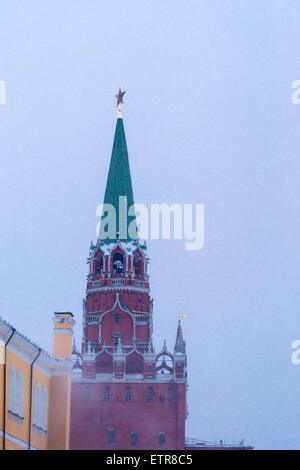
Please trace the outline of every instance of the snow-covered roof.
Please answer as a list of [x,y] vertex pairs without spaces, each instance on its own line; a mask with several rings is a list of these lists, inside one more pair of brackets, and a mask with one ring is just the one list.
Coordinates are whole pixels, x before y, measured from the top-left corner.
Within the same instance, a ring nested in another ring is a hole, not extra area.
[[91,256],[97,248],[99,246],[102,251],[103,251],[105,255],[109,255],[117,246],[120,246],[128,255],[132,255],[135,250],[139,247],[146,256],[147,250],[146,242],[143,243],[145,244],[140,244],[139,241],[135,242],[136,241],[118,241],[116,242],[107,244],[103,242],[100,242],[100,246],[99,244],[94,245],[92,244],[91,243],[89,256]]

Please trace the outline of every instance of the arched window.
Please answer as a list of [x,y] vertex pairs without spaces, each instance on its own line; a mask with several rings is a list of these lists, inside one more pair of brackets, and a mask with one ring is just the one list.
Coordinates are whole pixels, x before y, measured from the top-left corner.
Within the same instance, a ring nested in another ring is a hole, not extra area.
[[169,388],[168,391],[168,401],[170,402],[174,402],[175,400],[175,393],[173,388]]
[[42,428],[42,429],[46,430],[47,428],[47,407],[48,403],[47,390],[44,386],[42,389],[41,396],[41,417],[40,424]]
[[37,426],[41,425],[40,424],[40,386],[38,382],[36,382],[34,386],[34,407],[33,412],[34,410],[33,419],[33,424]]
[[157,357],[156,362],[156,370],[157,374],[169,374],[173,373],[174,367],[174,361],[172,357],[167,353],[163,352]]
[[107,429],[107,443],[112,445],[113,444],[115,443],[115,431],[113,427],[111,426],[110,425]]
[[128,386],[128,388],[126,388],[125,393],[125,401],[129,402],[130,400],[131,402],[131,390]]
[[16,383],[16,374],[15,370],[13,366],[10,367],[9,376],[9,410],[13,412],[15,411],[15,407],[16,403],[15,403]]
[[121,314],[117,313],[115,315],[115,323],[119,323],[120,321],[120,315]]
[[143,275],[144,273],[144,262],[143,258],[139,255],[135,255],[133,259],[134,273],[137,275]]
[[108,374],[113,372],[113,360],[111,355],[106,352],[102,352],[104,353],[99,354],[96,359],[96,373],[104,373]]
[[152,394],[153,396],[152,388],[148,388],[146,394],[146,400],[149,402],[153,401],[152,400]]
[[123,255],[120,253],[118,252],[114,254],[113,259],[113,273],[123,273],[123,264],[124,266],[123,259]]
[[125,367],[126,374],[139,374],[143,373],[143,356],[135,351],[127,356],[126,360]]
[[95,261],[95,273],[97,274],[101,274],[103,270],[103,257],[100,255],[98,255]]
[[158,444],[165,444],[166,442],[166,434],[162,432],[160,434],[159,432],[158,439]]
[[131,445],[133,446],[137,445],[138,441],[138,434],[136,432],[132,432],[134,433],[131,433]]
[[109,401],[110,399],[110,389],[109,387],[105,387],[104,392],[104,401]]
[[89,387],[85,387],[84,392],[84,401],[87,402],[90,400],[90,391]]
[[17,384],[16,391],[16,412],[21,418],[23,415],[23,376],[21,371],[18,371],[17,375],[16,386]]

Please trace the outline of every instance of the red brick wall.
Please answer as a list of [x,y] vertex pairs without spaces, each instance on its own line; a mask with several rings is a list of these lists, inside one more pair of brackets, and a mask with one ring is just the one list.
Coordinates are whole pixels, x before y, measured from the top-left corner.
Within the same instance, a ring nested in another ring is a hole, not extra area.
[[[160,384],[154,383],[72,383],[71,410],[71,426],[70,449],[184,449],[185,411],[185,384],[167,383]],[[107,444],[107,430],[110,425],[115,431],[115,444]],[[168,402],[168,388],[173,386],[175,393],[175,402]],[[136,432],[138,436],[138,442],[136,446],[131,446],[130,437],[132,432]],[[158,435],[161,431],[166,434],[166,444],[158,444]],[[131,402],[125,402],[125,391],[127,387],[131,387]],[[151,403],[146,401],[146,394],[148,387],[152,388],[153,394]],[[104,390],[108,385],[110,389],[110,401],[104,401]],[[88,386],[90,393],[89,401],[84,401],[84,390]]]

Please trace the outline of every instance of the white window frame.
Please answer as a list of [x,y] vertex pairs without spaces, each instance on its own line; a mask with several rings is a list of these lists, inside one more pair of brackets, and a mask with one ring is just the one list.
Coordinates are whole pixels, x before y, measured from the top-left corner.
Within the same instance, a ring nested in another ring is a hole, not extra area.
[[40,384],[37,382],[36,381],[34,385],[34,389],[33,414],[33,424],[39,427],[40,427]]
[[15,412],[16,404],[16,372],[14,367],[12,366],[11,365],[9,372],[9,405],[8,407],[9,411],[13,412],[14,413]]
[[19,370],[17,374],[16,385],[16,412],[19,417],[23,417],[23,375],[21,371]]
[[41,399],[40,418],[40,423],[41,427],[43,430],[47,430],[47,418],[48,398],[48,394],[47,389],[45,386],[42,388],[41,395]]

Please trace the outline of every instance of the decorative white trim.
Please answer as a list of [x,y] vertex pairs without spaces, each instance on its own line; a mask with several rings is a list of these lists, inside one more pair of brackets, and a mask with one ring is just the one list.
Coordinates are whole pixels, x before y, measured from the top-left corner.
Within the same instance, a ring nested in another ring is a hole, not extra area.
[[124,285],[125,286],[107,286],[86,288],[87,295],[89,293],[97,292],[116,291],[114,290],[121,291],[127,291],[127,290],[139,292],[150,293],[150,288],[133,286],[129,285],[128,286]]
[[119,293],[120,292],[116,292],[116,299],[113,306],[112,307],[101,314],[99,316],[99,323],[101,323],[105,315],[113,311],[117,305],[119,306],[120,310],[121,310],[130,316],[133,322],[134,332],[134,337],[135,335],[135,329],[136,321],[134,316],[128,308],[128,310],[123,307],[122,306],[120,302]]
[[54,334],[67,334],[73,336],[73,331],[72,329],[64,328],[53,328]]
[[17,423],[17,429],[19,430],[22,423],[23,423],[24,419],[24,417],[20,416],[16,413],[10,410],[8,410],[8,416],[10,423],[11,426],[14,421]]
[[173,355],[174,362],[184,362],[186,357],[187,356],[183,353],[174,353],[174,357]]
[[38,358],[34,364],[33,368],[38,370],[48,377],[50,379],[52,375],[52,371],[55,366],[55,359],[52,357],[47,356],[44,352],[43,350],[38,357]]
[[0,320],[0,338],[3,342],[4,343],[8,340],[11,335],[13,331],[12,327],[11,327],[5,322]]
[[75,321],[73,318],[73,317],[62,317],[58,316],[61,315],[65,314],[63,312],[59,313],[53,315],[55,316],[52,318],[54,324],[70,324],[73,326],[74,326],[76,322]]
[[39,382],[35,382],[34,386],[33,399],[33,425],[37,425],[38,427],[40,420],[40,386]]
[[8,344],[7,346],[7,350],[9,350],[13,352],[27,362],[31,363],[37,355],[38,349],[35,345],[31,344],[29,340],[28,340],[22,336],[17,332],[16,331],[11,340]]
[[146,363],[151,363],[155,364],[156,362],[156,354],[155,354],[151,352],[152,353],[145,352],[143,356],[145,364]]
[[40,435],[42,435],[42,440],[47,435],[47,431],[39,426],[35,424],[34,425],[33,423],[32,428],[35,434],[35,436]]
[[[5,432],[5,440],[8,440],[15,444],[20,446],[27,450],[28,450],[28,443],[13,436],[7,432]],[[30,449],[33,450],[39,450],[38,448],[34,447],[31,444]],[[0,436],[3,437],[3,432],[4,431],[0,430]]]
[[[15,332],[11,340],[7,346],[7,350],[12,352],[22,359],[28,364],[31,364],[36,357],[39,351],[38,345],[33,344],[30,340],[16,331]],[[52,370],[55,366],[55,362],[54,358],[50,356],[47,352],[41,349],[41,352],[36,363],[34,365],[34,369],[36,368],[48,377],[51,377],[52,373]],[[2,344],[7,341],[13,330],[8,324],[0,319],[0,341]]]
[[70,375],[72,370],[73,364],[72,360],[70,359],[55,359],[55,367],[52,372],[53,376],[64,375]]
[[45,368],[40,366],[40,365],[35,363],[33,369],[33,371],[37,370],[38,371],[45,375],[48,379],[52,379],[51,378],[53,374],[52,373],[52,367],[50,370],[46,369]]
[[[134,376],[124,375],[123,379],[117,378],[113,378],[113,374],[103,374],[100,378],[100,374],[96,374],[96,378],[86,377],[87,378],[79,377],[74,374],[72,377],[72,383],[112,383],[110,384],[122,382],[127,383],[142,383],[146,384],[167,383],[175,384],[178,383],[186,384],[186,378],[174,378],[174,374],[159,374],[159,376],[146,378],[143,378],[141,373],[141,378],[133,377]],[[138,375],[137,373],[133,375]]]

